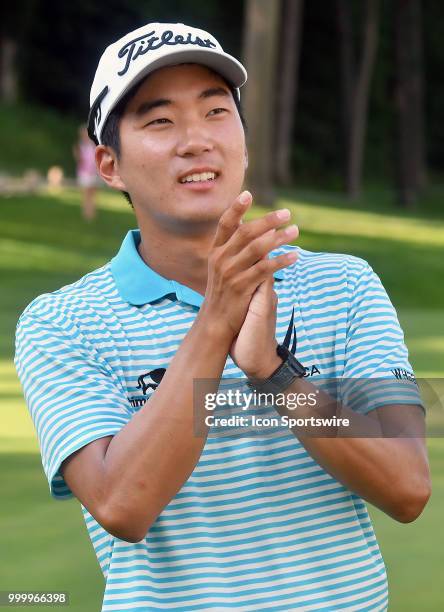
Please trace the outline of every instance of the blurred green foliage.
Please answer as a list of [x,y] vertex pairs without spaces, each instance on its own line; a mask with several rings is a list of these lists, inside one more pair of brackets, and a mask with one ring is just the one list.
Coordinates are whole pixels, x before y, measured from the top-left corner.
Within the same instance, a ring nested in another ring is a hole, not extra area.
[[[16,0],[4,15],[3,28],[19,45],[17,64],[22,104],[37,104],[59,112],[65,121],[67,112],[76,117],[77,122],[85,122],[88,113],[89,91],[99,57],[106,46],[127,32],[151,21],[182,22],[209,30],[220,40],[227,51],[239,57],[242,53],[244,2],[235,0],[125,0],[79,0],[73,3],[63,3],[52,0]],[[336,20],[336,1],[324,2],[305,2],[300,65],[292,161],[293,172],[298,184],[313,184],[325,188],[338,185],[342,162],[340,118],[341,114],[339,48]],[[369,122],[364,171],[367,179],[392,182],[394,174],[393,32],[391,22],[394,0],[381,3],[379,44],[369,101]],[[442,172],[444,157],[444,125],[440,117],[444,99],[444,83],[441,76],[444,57],[442,41],[442,3],[437,0],[422,2],[422,29],[424,53],[426,136],[429,166],[432,172]],[[361,36],[361,14],[364,3],[353,2],[356,50]],[[0,169],[15,169],[4,148],[0,146]],[[27,140],[27,123],[10,134],[15,138]],[[71,142],[67,142],[64,165],[68,171],[73,163],[68,160]],[[38,163],[31,157],[19,161],[30,159],[30,167]]]
[[74,117],[62,114],[49,108],[44,108],[28,104],[10,105],[0,104],[0,173],[19,175],[30,169],[34,169],[45,175],[49,167],[56,165],[61,166],[67,175],[73,176],[75,166],[72,152],[72,148],[78,137],[78,121]]

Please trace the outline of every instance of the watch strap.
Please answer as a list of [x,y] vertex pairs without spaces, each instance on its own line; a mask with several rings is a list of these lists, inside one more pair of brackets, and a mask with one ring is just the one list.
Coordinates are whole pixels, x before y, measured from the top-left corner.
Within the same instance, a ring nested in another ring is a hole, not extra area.
[[279,357],[283,359],[282,364],[266,379],[250,379],[248,383],[250,387],[260,392],[269,393],[277,393],[285,391],[291,385],[295,379],[304,377],[306,373],[305,368],[288,349],[288,348],[282,345],[278,345],[276,351]]

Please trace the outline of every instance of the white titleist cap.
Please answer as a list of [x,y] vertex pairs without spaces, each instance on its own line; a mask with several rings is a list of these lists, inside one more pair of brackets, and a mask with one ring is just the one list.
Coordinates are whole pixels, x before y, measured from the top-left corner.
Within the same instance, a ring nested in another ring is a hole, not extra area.
[[247,76],[246,70],[238,60],[224,52],[217,40],[207,32],[179,23],[150,23],[129,33],[106,48],[99,62],[90,93],[90,109],[88,121],[88,134],[97,143],[101,143],[101,134],[107,118],[114,107],[131,88],[144,77],[159,68],[184,63],[195,63],[207,66],[221,75],[239,93],[239,88],[246,82]]

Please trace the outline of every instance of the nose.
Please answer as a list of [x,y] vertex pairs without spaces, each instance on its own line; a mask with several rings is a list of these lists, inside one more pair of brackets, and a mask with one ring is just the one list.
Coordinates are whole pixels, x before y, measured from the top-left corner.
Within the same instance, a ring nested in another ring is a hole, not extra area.
[[213,149],[214,145],[207,127],[201,122],[195,122],[189,123],[183,127],[177,147],[177,154],[182,157],[198,156]]

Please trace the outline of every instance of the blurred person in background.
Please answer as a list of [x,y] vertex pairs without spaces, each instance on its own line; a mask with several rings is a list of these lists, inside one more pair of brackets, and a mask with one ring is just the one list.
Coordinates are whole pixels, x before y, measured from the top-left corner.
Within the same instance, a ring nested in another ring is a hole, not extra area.
[[81,125],[79,129],[79,137],[78,141],[73,148],[73,152],[77,165],[77,182],[82,191],[82,215],[85,220],[89,222],[95,218],[96,214],[95,195],[98,179],[96,168],[95,155],[95,147],[88,135],[87,126]]

